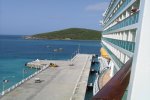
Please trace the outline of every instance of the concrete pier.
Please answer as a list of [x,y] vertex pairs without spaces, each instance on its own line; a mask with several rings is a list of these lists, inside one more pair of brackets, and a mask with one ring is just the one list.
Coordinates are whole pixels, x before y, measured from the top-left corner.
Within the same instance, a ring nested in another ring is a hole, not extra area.
[[25,65],[31,68],[37,68],[41,69],[42,67],[50,64],[50,62],[53,62],[49,60],[41,60],[37,59],[37,60],[30,62],[29,62]]
[[[49,63],[54,63],[58,65],[60,67],[54,67],[56,68],[50,67],[48,68],[29,80],[24,83],[12,91],[2,97],[0,100],[84,100],[89,75],[92,58],[92,55],[84,54],[77,54],[72,60],[68,61],[50,60],[46,62]],[[42,81],[39,83],[35,83],[35,78],[38,78]]]

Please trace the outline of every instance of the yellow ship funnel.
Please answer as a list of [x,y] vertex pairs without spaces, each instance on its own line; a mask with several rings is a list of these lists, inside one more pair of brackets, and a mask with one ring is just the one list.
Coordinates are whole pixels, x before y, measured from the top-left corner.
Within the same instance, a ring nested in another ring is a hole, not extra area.
[[103,48],[100,49],[101,56],[107,59],[110,59],[108,54],[106,50]]

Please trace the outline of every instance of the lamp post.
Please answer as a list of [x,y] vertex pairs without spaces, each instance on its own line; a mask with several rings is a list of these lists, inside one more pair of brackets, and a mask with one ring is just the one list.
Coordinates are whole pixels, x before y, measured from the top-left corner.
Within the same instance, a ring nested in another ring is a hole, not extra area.
[[74,51],[71,55],[71,59],[73,59],[73,58],[75,54],[75,53]]
[[80,51],[80,45],[79,43],[77,52],[79,55]]
[[9,81],[10,80],[5,79],[10,77],[13,78],[16,76],[5,76],[7,77],[2,77],[3,89],[3,93],[5,89],[5,83],[8,83]]

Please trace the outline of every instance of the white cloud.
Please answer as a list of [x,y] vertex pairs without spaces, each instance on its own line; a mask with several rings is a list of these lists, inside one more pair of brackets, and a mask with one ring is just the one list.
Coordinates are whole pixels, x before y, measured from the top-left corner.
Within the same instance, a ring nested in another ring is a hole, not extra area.
[[87,11],[105,11],[108,6],[109,2],[102,2],[100,3],[88,5],[85,9]]

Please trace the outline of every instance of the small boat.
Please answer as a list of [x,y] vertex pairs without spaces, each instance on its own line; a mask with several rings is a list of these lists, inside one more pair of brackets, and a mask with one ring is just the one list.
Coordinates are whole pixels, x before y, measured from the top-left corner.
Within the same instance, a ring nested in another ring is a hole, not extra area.
[[57,48],[59,49],[55,49],[52,51],[57,52],[62,52],[63,50],[63,48]]
[[52,48],[52,45],[50,44],[45,46],[47,47],[45,48]]
[[63,48],[59,48],[59,51],[63,51]]
[[58,52],[58,49],[55,49],[52,51],[57,52]]

